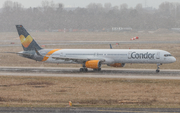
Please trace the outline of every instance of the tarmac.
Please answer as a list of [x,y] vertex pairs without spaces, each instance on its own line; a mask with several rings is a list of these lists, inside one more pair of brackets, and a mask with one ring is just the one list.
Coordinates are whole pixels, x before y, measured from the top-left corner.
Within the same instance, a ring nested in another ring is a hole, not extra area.
[[155,72],[155,69],[136,69],[112,68],[102,68],[102,71],[98,72],[95,72],[92,70],[90,68],[88,72],[79,72],[79,68],[75,68],[57,67],[59,68],[51,67],[0,67],[0,75],[3,76],[39,76],[64,77],[80,77],[99,78],[118,78],[137,79],[169,79],[180,80],[180,70],[162,70],[158,73]]
[[0,113],[162,113],[160,112],[165,113],[179,113],[180,111],[180,109],[174,108],[77,108],[73,107],[65,108],[18,108],[0,107]]
[[[70,77],[88,77],[93,78],[91,77],[98,78],[118,78],[139,79],[175,79],[180,80],[180,70],[161,70],[161,72],[156,74],[155,70],[149,69],[127,69],[107,68],[103,68],[102,71],[98,72],[94,72],[93,70],[89,70],[89,72],[79,72],[79,68],[72,68],[60,67],[56,68],[48,67],[0,67],[0,76],[43,76]],[[180,113],[180,109],[178,108],[82,108],[76,107],[56,108],[24,108],[4,107],[0,107],[0,113],[161,113],[159,112],[168,113]]]

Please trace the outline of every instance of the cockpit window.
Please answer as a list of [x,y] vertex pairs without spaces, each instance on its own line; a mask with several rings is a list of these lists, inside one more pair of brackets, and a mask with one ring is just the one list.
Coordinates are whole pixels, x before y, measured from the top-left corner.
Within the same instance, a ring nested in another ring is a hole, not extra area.
[[166,57],[173,56],[171,54],[167,54],[163,55]]

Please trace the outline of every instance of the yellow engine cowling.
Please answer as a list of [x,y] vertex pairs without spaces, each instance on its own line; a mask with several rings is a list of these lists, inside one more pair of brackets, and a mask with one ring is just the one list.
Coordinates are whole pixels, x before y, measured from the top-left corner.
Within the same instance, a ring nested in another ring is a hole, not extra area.
[[97,69],[101,68],[101,62],[98,60],[92,60],[85,62],[85,67],[88,68]]
[[125,65],[125,63],[113,63],[115,64],[110,64],[107,66],[116,67],[124,67]]

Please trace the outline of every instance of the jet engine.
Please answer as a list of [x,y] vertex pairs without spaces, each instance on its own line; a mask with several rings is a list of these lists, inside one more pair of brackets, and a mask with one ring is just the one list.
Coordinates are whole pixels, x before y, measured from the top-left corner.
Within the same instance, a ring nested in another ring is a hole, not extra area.
[[84,64],[84,65],[86,68],[97,69],[101,68],[101,62],[98,60],[89,60],[91,61],[86,61]]
[[108,64],[108,66],[115,67],[124,67],[125,65],[125,63],[115,63],[113,64]]

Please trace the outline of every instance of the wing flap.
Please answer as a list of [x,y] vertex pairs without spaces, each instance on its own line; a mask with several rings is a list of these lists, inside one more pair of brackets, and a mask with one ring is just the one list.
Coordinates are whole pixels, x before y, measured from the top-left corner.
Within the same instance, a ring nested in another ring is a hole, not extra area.
[[106,61],[104,60],[106,59],[96,58],[75,58],[61,57],[51,57],[54,59],[59,60],[72,61],[80,63],[85,62],[91,60],[100,60],[102,62]]

